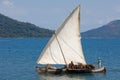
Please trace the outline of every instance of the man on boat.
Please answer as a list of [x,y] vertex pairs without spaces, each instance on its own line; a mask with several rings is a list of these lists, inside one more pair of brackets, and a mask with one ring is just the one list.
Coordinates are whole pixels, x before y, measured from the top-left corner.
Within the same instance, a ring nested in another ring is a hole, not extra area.
[[87,69],[94,70],[95,68],[95,66],[91,64],[87,64],[85,65],[81,63],[77,64],[74,64],[72,60],[71,63],[70,62],[68,68],[71,69]]
[[98,61],[98,68],[101,68],[101,60],[99,56]]
[[69,63],[69,68],[72,69],[74,69],[74,64],[72,60],[70,64]]
[[48,71],[48,69],[51,69],[54,70],[58,68],[52,66],[49,64],[47,64],[45,68],[46,71]]

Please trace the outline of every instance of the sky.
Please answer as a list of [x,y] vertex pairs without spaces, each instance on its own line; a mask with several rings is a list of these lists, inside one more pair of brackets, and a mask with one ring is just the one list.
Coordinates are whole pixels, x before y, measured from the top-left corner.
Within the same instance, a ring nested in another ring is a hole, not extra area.
[[81,8],[80,13],[81,14],[80,17],[81,32],[83,32],[92,29],[100,27],[110,22],[111,21],[120,19],[120,0],[0,0],[0,13],[9,17],[15,19],[19,21],[25,22],[29,22],[43,28],[46,28],[54,30],[59,27],[59,26],[71,12],[76,6],[80,4]]

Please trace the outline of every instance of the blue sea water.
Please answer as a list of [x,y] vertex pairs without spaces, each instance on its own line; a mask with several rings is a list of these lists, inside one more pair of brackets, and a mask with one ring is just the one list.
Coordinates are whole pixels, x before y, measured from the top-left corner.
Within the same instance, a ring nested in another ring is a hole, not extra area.
[[83,50],[87,63],[93,64],[97,64],[97,60],[99,56],[102,60],[102,64],[106,66],[107,70],[106,74],[101,73],[87,74],[77,74],[73,75],[69,74],[63,75],[47,75],[49,74],[44,75],[40,75],[36,72],[35,67],[37,65],[36,62],[37,58],[39,57],[40,53],[48,41],[50,39],[42,38],[26,38],[22,39],[22,38],[17,39],[11,38],[13,39],[7,38],[1,38],[0,41],[0,80],[119,80],[120,78],[120,43],[120,39],[82,39]]

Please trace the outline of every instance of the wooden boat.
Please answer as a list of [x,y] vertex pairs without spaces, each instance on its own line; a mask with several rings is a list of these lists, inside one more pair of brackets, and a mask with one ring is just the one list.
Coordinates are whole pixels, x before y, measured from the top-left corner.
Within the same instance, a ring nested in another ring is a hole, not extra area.
[[43,69],[40,67],[36,67],[37,72],[40,74],[46,73],[55,74],[67,74],[65,73],[70,74],[74,73],[72,74],[76,73],[78,74],[79,73],[105,73],[106,72],[106,68],[104,67],[99,68],[95,69],[73,69],[67,68],[53,69],[51,68],[46,70],[45,68]]
[[86,69],[48,69],[47,71],[40,68],[41,67],[36,67],[37,72],[40,74],[46,73],[55,74],[72,74],[85,73],[105,73],[106,72],[106,68],[104,67],[100,67],[102,68],[92,70]]
[[82,49],[81,39],[80,32],[80,6],[77,6],[72,12],[66,19],[63,23],[55,32],[44,49],[43,50],[40,56],[37,61],[37,64],[45,65],[52,64],[50,65],[55,64],[61,64],[67,66],[64,68],[52,68],[49,66],[48,68],[48,66],[43,68],[41,67],[36,67],[36,69],[38,72],[39,73],[51,73],[55,74],[72,73],[93,73],[102,72],[106,72],[106,71],[105,67],[101,67],[101,64],[99,60],[99,68],[91,67],[90,69],[90,65],[87,64],[85,59],[84,56]]

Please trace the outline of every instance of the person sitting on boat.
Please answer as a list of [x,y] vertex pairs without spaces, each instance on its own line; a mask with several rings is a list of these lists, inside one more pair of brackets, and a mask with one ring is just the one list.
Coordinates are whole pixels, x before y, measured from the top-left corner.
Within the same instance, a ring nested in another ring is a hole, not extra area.
[[45,68],[46,71],[48,71],[48,69],[53,69],[54,70],[58,68],[52,66],[49,64],[47,64]]
[[82,63],[78,63],[78,69],[83,69],[83,64]]
[[95,66],[91,64],[89,64],[89,68],[91,69],[95,69]]
[[72,60],[70,64],[69,63],[69,68],[72,69],[74,69],[74,64]]

